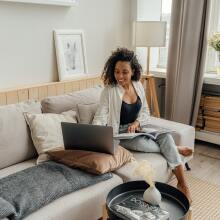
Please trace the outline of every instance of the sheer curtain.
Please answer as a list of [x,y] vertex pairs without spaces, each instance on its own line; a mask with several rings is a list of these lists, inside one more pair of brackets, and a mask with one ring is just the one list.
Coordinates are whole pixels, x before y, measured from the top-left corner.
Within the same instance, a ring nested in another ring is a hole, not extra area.
[[173,0],[172,6],[171,23],[171,29],[169,45],[168,59],[167,70],[166,91],[165,114],[167,119],[191,125],[195,125],[198,111],[202,88],[205,63],[205,56],[207,48],[207,39],[210,10],[210,0]]
[[[220,30],[220,0],[212,0],[210,16],[209,33],[209,37],[210,37],[214,34],[212,33],[219,32]],[[209,47],[207,52],[206,69],[206,73],[212,73],[210,74],[216,73],[216,69],[218,65],[218,58],[217,53],[213,48]]]

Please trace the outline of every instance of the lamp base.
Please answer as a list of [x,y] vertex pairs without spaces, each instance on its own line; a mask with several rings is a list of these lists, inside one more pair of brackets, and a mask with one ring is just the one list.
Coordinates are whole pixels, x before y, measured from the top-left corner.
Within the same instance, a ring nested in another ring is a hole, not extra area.
[[155,83],[154,75],[153,74],[149,74],[149,71],[148,74],[144,74],[142,75],[142,79],[146,81],[146,88],[145,92],[147,101],[148,103],[149,108],[150,106],[150,111],[151,115],[152,115],[159,118],[160,116],[160,112],[158,102],[156,90]]

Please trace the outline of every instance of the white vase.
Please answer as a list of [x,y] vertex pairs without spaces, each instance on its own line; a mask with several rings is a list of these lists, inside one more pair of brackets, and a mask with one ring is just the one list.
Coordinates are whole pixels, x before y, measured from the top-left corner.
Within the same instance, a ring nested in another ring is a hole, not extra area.
[[161,202],[161,194],[158,189],[154,186],[150,187],[148,187],[147,191],[146,189],[143,195],[144,200],[148,203],[149,203],[153,205],[159,205]]

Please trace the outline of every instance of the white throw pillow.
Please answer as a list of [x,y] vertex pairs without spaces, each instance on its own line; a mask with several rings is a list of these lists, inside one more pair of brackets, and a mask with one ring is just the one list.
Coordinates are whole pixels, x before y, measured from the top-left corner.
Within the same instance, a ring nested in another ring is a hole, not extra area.
[[51,150],[60,150],[64,149],[63,134],[62,136],[61,122],[68,122],[77,123],[76,116],[76,112],[72,110],[58,114],[48,113],[42,114],[38,114],[24,113],[26,121],[30,128],[31,132],[31,136],[35,147],[37,151],[39,156],[37,160],[37,164],[49,160],[49,156],[45,153]]
[[78,119],[79,123],[84,124],[91,124],[93,120],[95,114],[97,110],[99,104],[98,103],[95,103],[91,104],[79,104],[77,105]]

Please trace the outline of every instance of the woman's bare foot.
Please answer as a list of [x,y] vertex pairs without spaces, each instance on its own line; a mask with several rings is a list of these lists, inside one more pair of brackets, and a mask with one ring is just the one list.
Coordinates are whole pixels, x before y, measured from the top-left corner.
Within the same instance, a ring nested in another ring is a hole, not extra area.
[[178,183],[177,186],[178,189],[183,193],[184,193],[184,194],[187,198],[189,201],[190,206],[192,203],[192,198],[190,192],[189,187],[185,185],[182,185]]
[[184,156],[191,156],[193,152],[194,151],[190,148],[186,146],[177,146],[179,153]]

